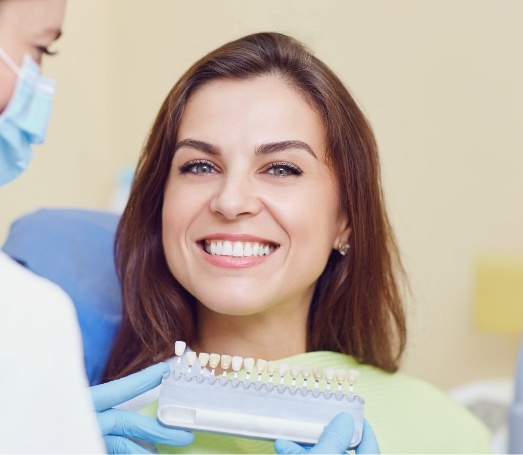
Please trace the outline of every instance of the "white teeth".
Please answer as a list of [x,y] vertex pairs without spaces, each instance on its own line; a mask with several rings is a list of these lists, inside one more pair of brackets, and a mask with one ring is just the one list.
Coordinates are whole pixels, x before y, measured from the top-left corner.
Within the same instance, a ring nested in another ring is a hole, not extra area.
[[241,242],[234,242],[233,246],[232,255],[232,256],[237,257],[243,257],[244,248]]
[[232,256],[232,252],[233,252],[232,248],[232,244],[230,241],[226,241],[224,242],[223,243],[223,248],[221,254],[225,256]]
[[266,256],[272,253],[277,248],[273,245],[265,244],[261,244],[258,242],[242,242],[238,241],[234,242],[228,241],[216,241],[205,241],[204,246],[206,252],[212,255],[240,257],[257,257]]

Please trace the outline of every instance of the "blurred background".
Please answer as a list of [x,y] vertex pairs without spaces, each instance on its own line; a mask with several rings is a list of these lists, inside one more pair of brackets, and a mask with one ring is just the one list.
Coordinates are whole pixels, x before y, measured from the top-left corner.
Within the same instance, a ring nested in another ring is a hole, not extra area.
[[[361,1],[333,0],[194,0],[190,2],[174,0],[69,0],[63,36],[53,47],[59,54],[44,61],[44,72],[57,80],[57,91],[47,144],[37,148],[30,170],[0,192],[0,243],[5,239],[11,220],[39,207],[72,207],[118,210],[125,199],[125,189],[152,121],[173,83],[198,58],[227,41],[255,31],[279,31],[297,37],[334,70],[347,85],[374,127],[381,153],[384,192],[410,281],[411,293],[407,299],[409,318],[409,340],[402,370],[449,390],[471,381],[513,376],[518,342],[518,327],[510,333],[498,327],[490,328],[477,323],[478,268],[486,256],[523,258],[523,61],[523,2],[516,0]],[[486,315],[503,312],[502,302],[495,302]],[[517,274],[511,285],[518,286]]]

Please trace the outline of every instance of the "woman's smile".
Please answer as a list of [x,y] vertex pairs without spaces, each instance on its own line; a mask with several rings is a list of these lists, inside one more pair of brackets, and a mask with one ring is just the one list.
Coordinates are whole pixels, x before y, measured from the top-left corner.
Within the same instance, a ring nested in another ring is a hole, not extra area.
[[254,236],[243,234],[236,234],[228,235],[218,234],[204,239],[196,243],[198,247],[203,253],[204,259],[210,264],[218,267],[233,268],[241,268],[252,267],[260,264],[277,249],[280,248],[278,244]]
[[237,241],[233,242],[226,240],[223,241],[220,240],[216,241],[206,241],[204,247],[205,250],[208,254],[220,256],[243,257],[256,257],[267,256],[273,252],[277,248],[273,245],[255,242],[254,243],[248,242],[241,242]]

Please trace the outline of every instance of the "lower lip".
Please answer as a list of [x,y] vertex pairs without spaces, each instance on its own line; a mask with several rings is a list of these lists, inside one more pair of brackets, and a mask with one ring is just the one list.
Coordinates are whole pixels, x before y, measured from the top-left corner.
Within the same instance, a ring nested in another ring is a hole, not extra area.
[[200,250],[205,260],[209,263],[214,266],[228,268],[246,268],[255,266],[261,264],[267,260],[273,253],[266,256],[253,257],[237,257],[214,255],[209,254],[200,246]]

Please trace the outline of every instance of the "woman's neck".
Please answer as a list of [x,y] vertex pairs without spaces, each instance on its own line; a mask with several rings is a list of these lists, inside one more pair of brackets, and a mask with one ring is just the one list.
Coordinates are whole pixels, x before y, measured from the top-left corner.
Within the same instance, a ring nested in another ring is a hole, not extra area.
[[306,352],[307,311],[294,311],[288,315],[283,314],[265,313],[246,316],[233,316],[216,313],[199,304],[198,313],[198,341],[190,347],[197,352],[201,352],[236,355],[246,358],[251,357],[256,359],[275,360]]

